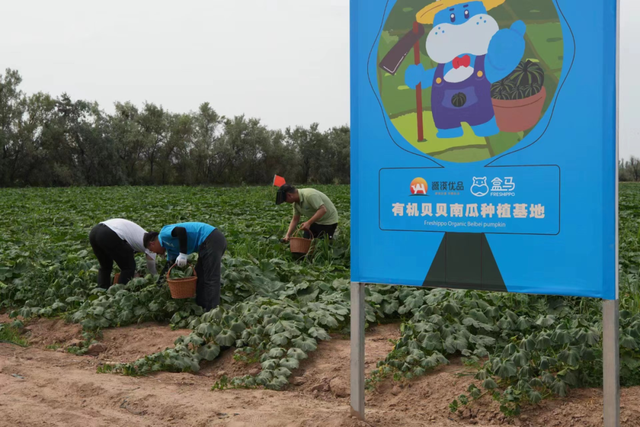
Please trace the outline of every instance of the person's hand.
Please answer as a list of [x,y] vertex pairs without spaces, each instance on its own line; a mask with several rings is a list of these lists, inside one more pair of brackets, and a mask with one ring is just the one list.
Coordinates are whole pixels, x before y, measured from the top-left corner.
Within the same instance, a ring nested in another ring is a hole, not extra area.
[[307,222],[303,222],[300,227],[301,229],[306,231],[310,231],[310,228],[312,224],[308,221]]
[[281,243],[288,243],[290,240],[290,236],[286,235],[288,236],[284,236],[281,240],[280,239]]
[[176,260],[176,265],[179,267],[183,267],[187,264],[188,258],[188,257],[186,254],[180,253]]

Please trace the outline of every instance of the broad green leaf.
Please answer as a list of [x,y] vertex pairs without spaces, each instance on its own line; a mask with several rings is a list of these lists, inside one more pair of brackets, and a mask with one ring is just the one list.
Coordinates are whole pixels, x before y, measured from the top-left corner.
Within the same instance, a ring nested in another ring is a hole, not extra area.
[[443,305],[443,311],[448,314],[453,316],[457,316],[460,312],[460,309],[458,305],[454,302],[448,302]]
[[557,329],[552,333],[551,337],[551,341],[552,340],[554,344],[559,344],[561,345],[566,344],[570,344],[572,340],[572,338],[568,331],[561,329]]
[[267,370],[263,369],[257,376],[256,378],[256,382],[263,385],[269,382],[274,376],[274,374],[272,370]]
[[274,335],[271,338],[271,342],[276,345],[281,346],[286,346],[289,341],[289,336],[286,332],[282,332]]
[[329,340],[330,338],[329,334],[322,328],[318,327],[313,327],[309,329],[309,335],[315,338],[322,340]]
[[210,343],[205,345],[198,348],[197,353],[202,359],[209,361],[213,361],[220,353],[220,347],[214,344]]
[[536,341],[533,336],[529,336],[529,337],[521,342],[521,349],[528,351],[533,351],[536,347]]
[[308,357],[306,353],[302,350],[298,348],[290,348],[287,353],[288,358],[294,358],[298,360],[306,359]]
[[511,358],[515,366],[519,367],[523,367],[527,365],[529,361],[529,356],[525,351],[521,351],[514,354]]
[[552,346],[552,342],[550,338],[547,334],[540,334],[537,339],[536,342],[536,349],[540,350],[544,350]]
[[501,378],[506,379],[515,376],[517,372],[517,369],[515,365],[512,361],[506,361],[502,363],[501,363],[496,371],[496,375],[500,376]]
[[566,397],[567,393],[567,389],[566,385],[562,380],[556,379],[550,387],[553,392],[561,397]]
[[492,390],[498,387],[496,382],[491,378],[488,378],[484,380],[482,384],[483,388],[487,389],[488,390]]
[[426,370],[420,367],[415,367],[417,368],[414,368],[413,372],[416,377],[425,375],[426,371]]
[[297,369],[299,366],[299,361],[297,358],[293,358],[289,357],[290,358],[285,358],[281,360],[280,359],[279,365],[286,368],[290,370]]
[[228,329],[223,329],[215,338],[216,343],[222,346],[231,346],[235,343],[236,337],[235,333],[232,331]]
[[315,340],[305,335],[300,336],[300,337],[292,339],[292,344],[306,352],[313,351],[317,350],[317,345]]
[[517,349],[516,345],[512,343],[504,347],[501,357],[505,359],[511,356],[516,353]]
[[528,393],[528,397],[531,403],[536,404],[537,404],[542,401],[542,396],[539,392],[534,390],[530,390]]
[[555,322],[555,316],[551,315],[546,315],[548,316],[543,316],[539,318],[536,322],[536,324],[545,328],[550,326],[554,324]]
[[638,345],[635,339],[629,335],[625,334],[621,334],[623,335],[620,338],[620,345],[623,347],[630,349],[635,349],[639,346]]
[[236,322],[232,324],[230,329],[236,334],[240,334],[241,333],[246,329],[246,325],[244,323],[240,322]]
[[480,346],[485,347],[493,346],[496,342],[494,338],[482,335],[473,335],[469,338],[469,342],[476,344]]
[[274,358],[281,358],[285,353],[285,349],[277,347],[272,349],[271,349],[268,354],[269,357]]
[[290,376],[291,375],[291,371],[288,368],[284,367],[278,367],[278,368],[274,370],[274,374],[277,376],[285,377],[286,378]]
[[272,371],[276,369],[278,365],[278,360],[270,359],[266,360],[261,364],[263,370],[267,370]]
[[555,379],[555,378],[552,374],[548,372],[544,372],[541,378],[542,381],[545,385],[550,386],[554,383]]
[[221,328],[210,323],[202,323],[196,328],[196,332],[202,336],[208,339],[210,339],[216,336],[221,332]]

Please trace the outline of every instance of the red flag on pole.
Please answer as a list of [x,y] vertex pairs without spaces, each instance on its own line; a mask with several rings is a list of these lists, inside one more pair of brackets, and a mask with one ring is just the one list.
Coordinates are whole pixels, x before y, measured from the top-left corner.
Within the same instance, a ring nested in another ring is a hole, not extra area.
[[274,178],[273,185],[277,187],[280,187],[286,183],[285,179],[284,178],[277,175],[275,175]]

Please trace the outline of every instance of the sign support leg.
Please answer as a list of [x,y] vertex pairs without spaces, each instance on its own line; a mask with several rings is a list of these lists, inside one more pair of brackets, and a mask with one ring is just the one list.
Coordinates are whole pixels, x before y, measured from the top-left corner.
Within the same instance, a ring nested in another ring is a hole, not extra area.
[[620,423],[620,384],[619,377],[620,373],[619,366],[619,300],[603,300],[603,395],[604,417],[604,427],[619,427]]
[[364,363],[365,347],[365,288],[363,283],[355,282],[351,282],[351,315],[350,340],[351,348],[350,371],[350,390],[351,414],[361,420],[365,420],[365,398],[364,394],[365,390],[365,367]]

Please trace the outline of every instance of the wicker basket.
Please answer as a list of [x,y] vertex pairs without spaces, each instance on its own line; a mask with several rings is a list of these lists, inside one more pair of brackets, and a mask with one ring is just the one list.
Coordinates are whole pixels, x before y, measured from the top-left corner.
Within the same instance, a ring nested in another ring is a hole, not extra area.
[[[298,254],[307,254],[310,248],[312,240],[301,237],[290,237],[290,249],[291,253]],[[297,234],[300,232],[296,233]]]
[[193,276],[189,278],[179,279],[170,279],[170,273],[175,265],[175,263],[169,270],[166,275],[166,279],[170,289],[171,295],[173,299],[182,299],[191,298],[195,297],[196,291],[197,275],[194,267],[193,272]]

